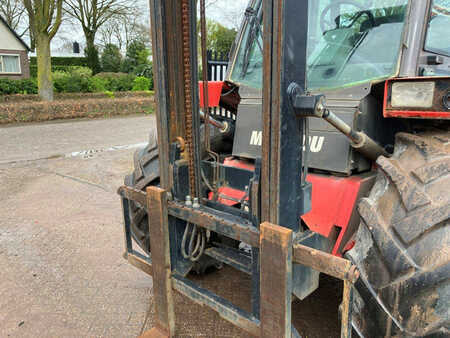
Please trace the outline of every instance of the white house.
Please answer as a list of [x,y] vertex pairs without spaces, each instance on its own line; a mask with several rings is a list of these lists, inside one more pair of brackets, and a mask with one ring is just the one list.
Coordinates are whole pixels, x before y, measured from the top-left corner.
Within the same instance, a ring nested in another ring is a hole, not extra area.
[[30,76],[28,53],[30,49],[27,45],[7,23],[0,15],[0,78],[9,78],[14,79],[29,78]]

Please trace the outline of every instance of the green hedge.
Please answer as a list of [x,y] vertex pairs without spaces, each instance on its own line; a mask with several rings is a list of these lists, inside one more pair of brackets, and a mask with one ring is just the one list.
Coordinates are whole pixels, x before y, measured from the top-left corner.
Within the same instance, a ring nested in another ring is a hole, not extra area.
[[147,78],[142,76],[139,76],[134,79],[133,84],[132,90],[135,91],[141,91],[150,90],[151,83],[150,79]]
[[[69,72],[75,67],[87,67],[87,59],[84,57],[51,57],[52,72],[57,71],[62,71]],[[34,57],[30,57],[30,77],[37,77],[37,58],[33,56]]]
[[[152,82],[147,78],[126,74],[115,76],[93,76],[83,73],[85,68],[78,67],[76,71],[72,73],[60,72],[53,73],[53,82],[55,93],[78,93],[111,92],[140,91],[152,90]],[[0,79],[0,95],[21,94],[35,94],[38,92],[36,79],[15,80],[7,79]]]
[[[83,57],[51,57],[51,61],[52,65],[59,66],[80,66],[87,67],[87,58]],[[30,65],[32,66],[36,66],[37,64],[37,58],[35,57],[30,57]]]
[[[138,91],[116,92],[107,92],[109,91],[101,92],[79,93],[54,93],[54,100],[60,101],[67,100],[82,100],[114,98],[150,98],[152,101],[154,98],[154,92],[146,90],[147,91]],[[22,103],[29,102],[41,102],[40,97],[36,94],[12,94],[10,95],[0,95],[0,108],[2,104]]]
[[126,74],[118,77],[104,77],[92,76],[88,77],[77,74],[58,74],[58,76],[54,76],[54,88],[57,93],[74,93],[79,92],[83,93],[90,92],[102,92],[107,91],[114,92],[131,91],[133,87],[135,76]]
[[[71,66],[57,65],[53,65],[52,63],[52,72],[65,72],[70,73],[79,68],[85,66]],[[37,77],[37,65],[30,65],[30,77]]]
[[16,80],[4,79],[0,79],[0,95],[17,94],[37,94],[38,91],[36,79],[26,79]]

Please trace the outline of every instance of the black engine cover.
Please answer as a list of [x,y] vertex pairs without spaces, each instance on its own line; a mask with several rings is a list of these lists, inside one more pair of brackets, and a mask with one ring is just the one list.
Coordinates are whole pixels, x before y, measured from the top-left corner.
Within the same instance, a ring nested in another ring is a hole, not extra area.
[[[325,121],[317,118],[309,118],[309,136],[310,152],[308,158],[308,168],[349,175],[353,173],[365,171],[371,169],[371,162],[354,150],[346,137]],[[366,132],[371,137],[384,145],[393,142],[393,130],[381,130],[382,126],[386,127],[386,120],[383,119],[381,101],[370,94],[370,85],[366,84],[338,91],[326,93],[327,107],[345,122],[357,130]],[[243,97],[238,109],[233,148],[233,155],[235,156],[254,159],[261,156],[262,134],[262,108],[261,99],[247,99]]]

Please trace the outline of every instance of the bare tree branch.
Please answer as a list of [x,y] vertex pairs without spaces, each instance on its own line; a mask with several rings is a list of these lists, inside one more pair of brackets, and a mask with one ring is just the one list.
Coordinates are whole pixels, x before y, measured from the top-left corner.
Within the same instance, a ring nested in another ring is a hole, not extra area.
[[134,40],[142,40],[146,45],[150,46],[150,29],[148,25],[148,18],[143,15],[144,11],[138,7],[131,10],[127,13],[123,15],[117,15],[112,17],[103,24],[99,31],[99,40],[101,45],[104,46],[111,43],[117,45],[121,51],[125,51],[128,45]]
[[88,47],[93,47],[94,45],[96,35],[100,28],[107,22],[113,18],[118,16],[127,15],[134,7],[129,5],[129,1],[123,0],[66,0],[65,11],[70,17],[79,22],[85,35],[86,41]]
[[[21,0],[0,0],[0,15],[4,18],[8,25],[18,33],[18,35],[22,37],[28,30],[27,18],[26,15],[26,10]],[[23,32],[18,32],[18,28],[24,27]]]

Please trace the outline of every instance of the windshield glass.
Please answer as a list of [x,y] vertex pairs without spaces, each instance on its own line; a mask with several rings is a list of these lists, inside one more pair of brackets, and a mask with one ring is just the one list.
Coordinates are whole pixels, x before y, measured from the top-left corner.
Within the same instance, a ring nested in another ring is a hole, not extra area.
[[449,31],[450,23],[450,0],[434,0],[431,9],[425,47],[426,50],[432,52],[445,55],[450,56],[450,35]]
[[[308,89],[328,89],[347,86],[391,76],[396,72],[397,63],[402,37],[405,16],[408,0],[309,0],[308,54],[308,66],[307,85]],[[255,11],[252,17],[248,18],[245,30],[231,74],[231,81],[243,85],[259,89],[262,85],[262,68],[263,64],[262,47],[262,15],[259,1],[254,7]]]
[[259,89],[262,85],[263,50],[262,49],[263,43],[262,36],[263,32],[262,15],[262,0],[256,2],[252,9],[250,6],[246,11],[245,15],[246,17],[245,29],[236,57],[236,62],[233,67],[230,80],[236,83]]

